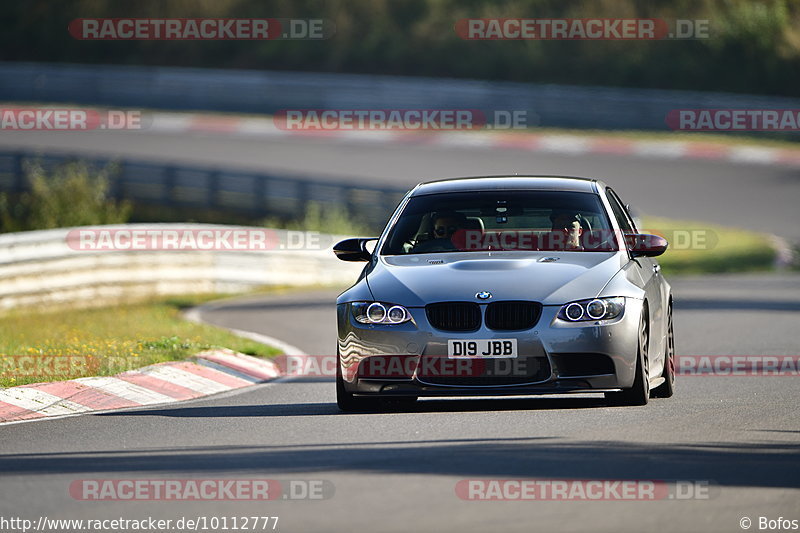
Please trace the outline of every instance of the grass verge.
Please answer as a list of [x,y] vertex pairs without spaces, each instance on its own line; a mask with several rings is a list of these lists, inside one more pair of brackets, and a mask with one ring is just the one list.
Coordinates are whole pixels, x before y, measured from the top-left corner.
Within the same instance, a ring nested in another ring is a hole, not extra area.
[[692,274],[760,271],[773,269],[776,253],[768,235],[745,230],[706,223],[653,217],[642,217],[641,231],[662,235],[670,242],[670,246],[665,254],[657,258],[665,274]]
[[166,298],[128,305],[78,310],[63,310],[51,312],[33,312],[29,309],[10,312],[0,322],[0,388],[46,381],[56,381],[96,375],[112,375],[123,371],[156,363],[183,359],[207,348],[224,347],[253,356],[270,357],[281,353],[277,349],[236,336],[220,328],[186,321],[180,315],[182,309],[220,297],[220,295],[189,296]]

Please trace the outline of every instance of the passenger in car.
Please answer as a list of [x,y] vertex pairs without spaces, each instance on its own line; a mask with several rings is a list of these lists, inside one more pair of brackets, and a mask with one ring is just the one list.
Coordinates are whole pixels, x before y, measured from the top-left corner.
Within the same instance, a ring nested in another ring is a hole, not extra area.
[[579,213],[563,210],[553,210],[550,216],[552,236],[551,235],[552,249],[579,250],[583,248],[580,239],[583,230],[580,219]]

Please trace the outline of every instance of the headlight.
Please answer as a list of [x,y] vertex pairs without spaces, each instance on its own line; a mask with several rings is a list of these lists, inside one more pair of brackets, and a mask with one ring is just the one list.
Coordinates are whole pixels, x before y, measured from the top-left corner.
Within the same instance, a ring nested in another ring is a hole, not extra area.
[[564,305],[560,310],[558,314],[558,318],[569,322],[579,322],[588,321],[607,320],[616,318],[624,312],[625,301],[624,297],[610,297],[608,298],[601,298],[581,300]]
[[351,309],[353,316],[359,323],[370,324],[400,324],[410,320],[411,316],[407,309],[403,306],[378,302],[355,302],[351,304]]

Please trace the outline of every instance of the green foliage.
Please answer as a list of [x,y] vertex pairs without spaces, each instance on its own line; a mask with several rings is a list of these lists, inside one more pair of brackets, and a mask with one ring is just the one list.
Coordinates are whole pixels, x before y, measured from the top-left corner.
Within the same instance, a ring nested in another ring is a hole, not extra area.
[[114,169],[93,170],[84,163],[72,162],[63,165],[48,173],[38,163],[29,163],[26,167],[26,176],[30,184],[30,191],[23,193],[16,199],[4,193],[0,193],[0,230],[5,232],[33,230],[75,226],[123,223],[129,219],[131,207],[127,202],[117,202],[108,197],[109,189],[108,174]]
[[336,235],[362,235],[373,234],[382,228],[372,228],[362,223],[344,209],[336,207],[323,207],[317,202],[309,202],[307,209],[299,218],[291,219],[268,217],[260,223],[268,228],[304,231],[316,231]]
[[142,348],[145,350],[176,350],[187,349],[191,347],[191,343],[185,341],[174,335],[169,337],[163,337],[159,339],[150,341],[146,341],[142,343]]
[[671,237],[680,232],[687,235],[696,230],[702,230],[708,237],[703,246],[678,248],[675,241],[664,255],[657,257],[666,275],[759,271],[771,270],[775,266],[776,252],[768,235],[741,229],[694,221],[686,221],[653,217],[645,217],[641,226],[643,232],[653,232]]
[[[204,350],[223,347],[239,352],[260,357],[273,357],[281,352],[275,348],[236,336],[221,328],[187,321],[181,316],[181,304],[197,303],[216,298],[221,295],[187,295],[136,303],[87,309],[46,309],[25,308],[5,312],[0,323],[0,388],[44,381],[62,380],[95,375],[110,375],[152,364],[184,359]],[[21,355],[45,359],[54,355],[83,362],[81,366],[70,365],[63,374],[31,375],[16,368]]]
[[[330,0],[141,0],[133,3],[108,0],[77,0],[70,2],[49,2],[45,0],[10,0],[2,7],[9,23],[0,35],[4,59],[87,63],[168,65],[202,67],[349,72],[507,80],[528,82],[707,90],[798,96],[800,88],[800,2],[793,0]],[[325,41],[135,41],[113,42],[81,41],[72,38],[65,29],[72,19],[94,17],[272,17],[323,18],[336,24],[336,35]],[[485,17],[532,18],[645,18],[709,20],[711,33],[710,39],[671,41],[464,41],[455,34],[454,25],[459,19]]]

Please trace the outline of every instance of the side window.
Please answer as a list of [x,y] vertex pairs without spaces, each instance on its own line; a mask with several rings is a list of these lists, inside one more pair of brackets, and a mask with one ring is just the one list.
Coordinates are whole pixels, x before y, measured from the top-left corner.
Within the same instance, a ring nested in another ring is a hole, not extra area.
[[623,233],[636,233],[634,226],[620,200],[613,190],[609,188],[606,190],[608,199],[616,219]]

